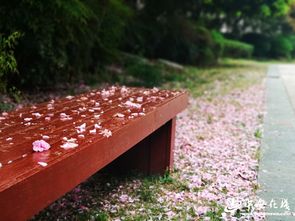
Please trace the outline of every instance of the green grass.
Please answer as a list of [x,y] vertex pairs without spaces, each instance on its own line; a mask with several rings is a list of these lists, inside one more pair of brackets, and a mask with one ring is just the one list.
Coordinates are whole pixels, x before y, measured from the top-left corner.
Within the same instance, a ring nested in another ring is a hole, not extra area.
[[260,139],[262,138],[262,131],[259,129],[257,129],[254,133],[255,138]]
[[190,67],[186,67],[184,72],[180,74],[182,75],[175,81],[167,82],[162,86],[165,88],[173,88],[179,89],[184,88],[188,90],[194,97],[201,96],[212,96],[221,94],[225,94],[237,88],[242,89],[254,84],[262,80],[265,75],[267,68],[267,63],[249,60],[233,59],[225,59],[221,61],[219,66],[213,67],[202,68]]
[[[129,86],[158,87],[166,89],[187,89],[194,97],[198,96],[209,95],[224,94],[229,92],[234,88],[244,88],[252,84],[261,80],[265,75],[268,64],[277,63],[274,61],[259,61],[240,59],[222,59],[217,66],[209,67],[203,67],[183,66],[183,70],[164,65],[164,64],[157,60],[152,61],[136,56],[132,56],[123,57],[122,64],[118,65],[118,66],[122,73],[117,73],[108,69],[96,77],[104,79],[104,83],[125,85]],[[98,82],[92,85],[96,87],[102,83],[92,79],[91,82]],[[107,79],[102,77],[107,75]]]

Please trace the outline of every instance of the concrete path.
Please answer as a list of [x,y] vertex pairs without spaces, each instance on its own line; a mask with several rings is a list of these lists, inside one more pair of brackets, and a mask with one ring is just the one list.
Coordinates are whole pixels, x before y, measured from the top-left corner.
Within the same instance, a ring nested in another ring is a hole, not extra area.
[[262,190],[259,194],[267,203],[267,220],[274,221],[285,220],[283,221],[293,220],[295,221],[295,216],[291,216],[288,212],[295,212],[295,65],[273,65],[269,67],[267,78],[267,86],[266,99],[267,105],[266,109],[267,113],[265,118],[264,129],[264,136],[261,150],[262,158],[261,158],[259,175],[258,179],[261,186]]

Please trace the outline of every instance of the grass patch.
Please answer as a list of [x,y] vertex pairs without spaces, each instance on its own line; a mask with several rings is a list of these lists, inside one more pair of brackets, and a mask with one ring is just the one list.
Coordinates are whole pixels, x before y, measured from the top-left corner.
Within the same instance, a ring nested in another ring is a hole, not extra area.
[[[243,89],[262,80],[265,75],[268,66],[270,62],[264,62],[240,59],[224,59],[220,60],[219,65],[212,67],[204,67],[182,66],[172,62],[172,65],[168,65],[160,60],[154,60],[152,61],[141,57],[128,54],[123,54],[120,63],[106,69],[97,76],[103,79],[105,84],[116,84],[129,86],[150,87],[159,87],[165,89],[185,89],[189,91],[192,96],[197,97],[197,96],[226,94],[236,88]],[[99,83],[92,86],[96,87],[102,83],[98,82]],[[97,82],[96,80],[91,79],[91,82]],[[102,76],[108,76],[105,78]]]
[[257,129],[254,133],[255,138],[260,139],[262,138],[262,131],[259,129]]
[[248,60],[241,60],[225,59],[221,61],[219,66],[215,67],[206,68],[186,67],[184,72],[180,74],[183,75],[175,81],[167,82],[163,86],[164,88],[175,89],[180,89],[184,88],[188,90],[194,97],[201,96],[211,96],[222,95],[228,93],[234,89],[243,89],[261,81],[264,78],[268,64],[260,62]]

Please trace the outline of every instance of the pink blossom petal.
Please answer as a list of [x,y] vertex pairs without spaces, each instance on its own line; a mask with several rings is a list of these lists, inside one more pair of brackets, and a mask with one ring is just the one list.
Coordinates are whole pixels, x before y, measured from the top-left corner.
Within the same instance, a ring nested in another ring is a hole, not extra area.
[[68,149],[72,149],[78,147],[78,144],[77,143],[67,142],[62,145],[60,147],[66,150]]
[[103,136],[108,138],[108,137],[112,136],[112,132],[110,130],[106,129],[103,130],[99,133],[103,135]]
[[141,108],[141,104],[136,103],[132,102],[129,100],[125,102],[124,105],[130,108],[137,108],[137,109]]
[[43,134],[42,139],[47,140],[49,139],[49,136],[45,135],[44,136]]
[[96,129],[92,129],[94,130],[89,130],[89,133],[92,134],[96,134]]
[[50,149],[50,144],[43,140],[37,140],[32,143],[33,147],[33,150],[36,152],[42,152],[47,150]]
[[43,167],[46,167],[48,164],[45,162],[39,162],[37,163]]

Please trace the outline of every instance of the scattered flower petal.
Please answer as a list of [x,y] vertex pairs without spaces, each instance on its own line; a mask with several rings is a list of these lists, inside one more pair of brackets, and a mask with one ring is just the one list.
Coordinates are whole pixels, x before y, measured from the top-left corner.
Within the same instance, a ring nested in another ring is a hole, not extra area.
[[80,134],[79,133],[78,138],[84,138],[86,137],[82,134]]
[[96,134],[96,129],[92,129],[94,130],[89,130],[89,133],[92,134]]
[[114,117],[123,118],[124,118],[125,115],[120,113],[116,113],[114,116]]
[[67,98],[66,99],[70,100],[74,98],[74,96],[69,95],[65,97]]
[[46,122],[47,121],[50,121],[51,119],[51,117],[45,117]]
[[31,114],[37,118],[40,118],[42,115],[43,114],[37,113],[33,113]]
[[39,162],[37,163],[43,167],[46,167],[48,164],[45,162]]
[[63,144],[60,146],[60,147],[66,150],[68,149],[72,149],[78,147],[78,144],[77,143],[67,142]]
[[124,105],[130,108],[137,108],[137,109],[141,108],[141,104],[131,102],[130,100],[129,100],[125,102]]
[[42,139],[47,140],[49,139],[49,136],[45,135],[44,136],[43,134]]
[[99,119],[100,117],[100,115],[95,114],[94,117],[95,119]]
[[95,129],[101,129],[103,127],[99,124],[96,124],[94,125]]
[[36,140],[38,141],[34,141],[32,144],[33,146],[33,150],[36,152],[42,152],[47,150],[50,149],[50,144],[43,140]]
[[81,125],[76,127],[77,131],[76,129],[77,133],[82,133],[86,131],[86,123],[84,123]]
[[103,135],[103,136],[108,138],[108,137],[112,136],[112,132],[110,130],[106,129],[103,130],[99,133]]

